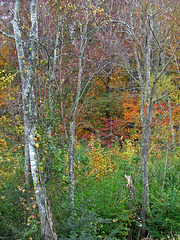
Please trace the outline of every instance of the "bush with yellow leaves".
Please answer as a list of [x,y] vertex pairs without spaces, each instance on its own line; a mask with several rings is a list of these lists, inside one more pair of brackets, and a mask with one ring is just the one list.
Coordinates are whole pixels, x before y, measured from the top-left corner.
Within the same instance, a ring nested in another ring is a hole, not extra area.
[[96,140],[94,135],[92,134],[90,139],[89,146],[90,151],[89,153],[90,161],[90,165],[91,169],[89,173],[89,177],[91,175],[95,176],[96,180],[98,180],[109,174],[114,172],[114,165],[111,159],[106,157],[102,147],[101,148],[101,144],[100,140]]

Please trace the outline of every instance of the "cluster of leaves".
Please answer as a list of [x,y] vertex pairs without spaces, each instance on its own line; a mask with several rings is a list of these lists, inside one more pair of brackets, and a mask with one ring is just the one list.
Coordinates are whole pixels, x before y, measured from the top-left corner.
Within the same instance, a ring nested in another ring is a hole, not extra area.
[[98,180],[106,175],[106,176],[114,172],[114,165],[111,159],[103,153],[101,146],[101,142],[97,140],[97,142],[95,142],[95,138],[94,135],[91,135],[91,140],[90,138],[89,146],[90,168],[89,176],[91,175],[95,176],[96,180]]
[[115,120],[107,119],[102,118],[103,126],[104,124],[103,128],[98,129],[100,140],[101,138],[101,143],[106,147],[110,147],[117,142],[119,142],[119,145],[123,146],[122,145],[122,140],[128,137],[121,133],[120,132],[120,128],[119,130],[120,122],[119,120]]

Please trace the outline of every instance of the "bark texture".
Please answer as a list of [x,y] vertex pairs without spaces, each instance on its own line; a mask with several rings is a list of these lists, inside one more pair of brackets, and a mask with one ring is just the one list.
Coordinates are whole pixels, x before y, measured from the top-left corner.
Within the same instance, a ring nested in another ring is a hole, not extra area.
[[[146,34],[146,44],[143,46],[141,46],[141,50],[143,54],[143,58],[141,63],[138,54],[137,45],[136,41],[133,45],[135,58],[136,60],[138,77],[140,82],[141,90],[141,111],[142,133],[142,147],[141,145],[142,153],[142,167],[143,183],[142,206],[142,223],[145,229],[146,221],[146,209],[149,204],[149,196],[148,173],[148,167],[147,162],[148,164],[149,148],[151,132],[151,128],[152,108],[151,100],[152,98],[150,85],[151,65],[150,67],[151,59],[151,51],[152,37],[152,33],[150,29],[149,28],[149,21],[148,16],[145,23],[145,28],[144,30]],[[134,23],[133,12],[131,12],[131,27],[134,32]],[[143,65],[143,71],[142,68],[142,63]]]
[[21,35],[20,17],[21,7],[21,0],[16,0],[15,5],[14,14],[14,18],[12,22],[14,33],[19,65],[20,72],[22,85],[22,90],[23,112],[24,116],[25,146],[25,181],[28,189],[29,185],[29,160],[30,162],[32,179],[33,181],[36,198],[37,203],[39,211],[39,215],[41,223],[41,232],[44,240],[48,240],[57,239],[56,235],[53,230],[52,225],[52,216],[47,198],[45,189],[41,180],[39,169],[37,149],[34,140],[37,127],[37,116],[36,101],[34,91],[33,84],[35,80],[35,67],[37,55],[38,26],[37,15],[37,8],[38,0],[31,0],[30,5],[31,29],[27,43],[29,49],[25,56],[24,45]]
[[132,200],[136,198],[135,191],[135,190],[132,179],[131,175],[127,176],[126,174],[125,177],[127,181],[127,186],[129,190],[130,197]]

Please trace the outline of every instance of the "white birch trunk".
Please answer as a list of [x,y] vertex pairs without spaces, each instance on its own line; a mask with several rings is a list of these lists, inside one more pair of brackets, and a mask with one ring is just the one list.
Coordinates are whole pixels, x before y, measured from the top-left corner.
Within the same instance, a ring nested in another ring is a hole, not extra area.
[[[37,116],[33,84],[35,77],[35,64],[37,53],[38,24],[37,19],[37,0],[31,0],[30,6],[31,24],[31,30],[29,38],[29,52],[26,60],[26,57],[24,52],[22,39],[21,37],[20,22],[21,0],[16,0],[15,4],[14,17],[12,22],[13,26],[16,45],[17,52],[20,71],[22,86],[22,92],[23,108],[24,118],[25,140],[25,153],[26,157],[25,161],[26,172],[29,171],[28,167],[29,163],[27,159],[31,160],[30,161],[31,171],[37,203],[39,211],[39,215],[41,223],[41,232],[44,240],[48,240],[57,239],[56,235],[52,228],[52,219],[48,204],[46,203],[48,202],[40,175],[37,155],[34,138],[36,129]],[[28,61],[28,65],[25,65],[25,61]],[[25,180],[27,183],[27,175]]]

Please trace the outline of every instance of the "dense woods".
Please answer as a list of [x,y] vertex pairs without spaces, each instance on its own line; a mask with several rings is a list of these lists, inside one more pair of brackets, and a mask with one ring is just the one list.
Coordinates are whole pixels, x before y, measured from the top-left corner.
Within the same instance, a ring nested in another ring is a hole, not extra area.
[[77,239],[83,240],[118,239],[180,239],[180,234],[180,118],[179,114],[180,108],[180,52],[179,15],[180,5],[178,0],[39,0],[0,0],[0,155],[1,172],[0,177],[0,239],[38,240]]

